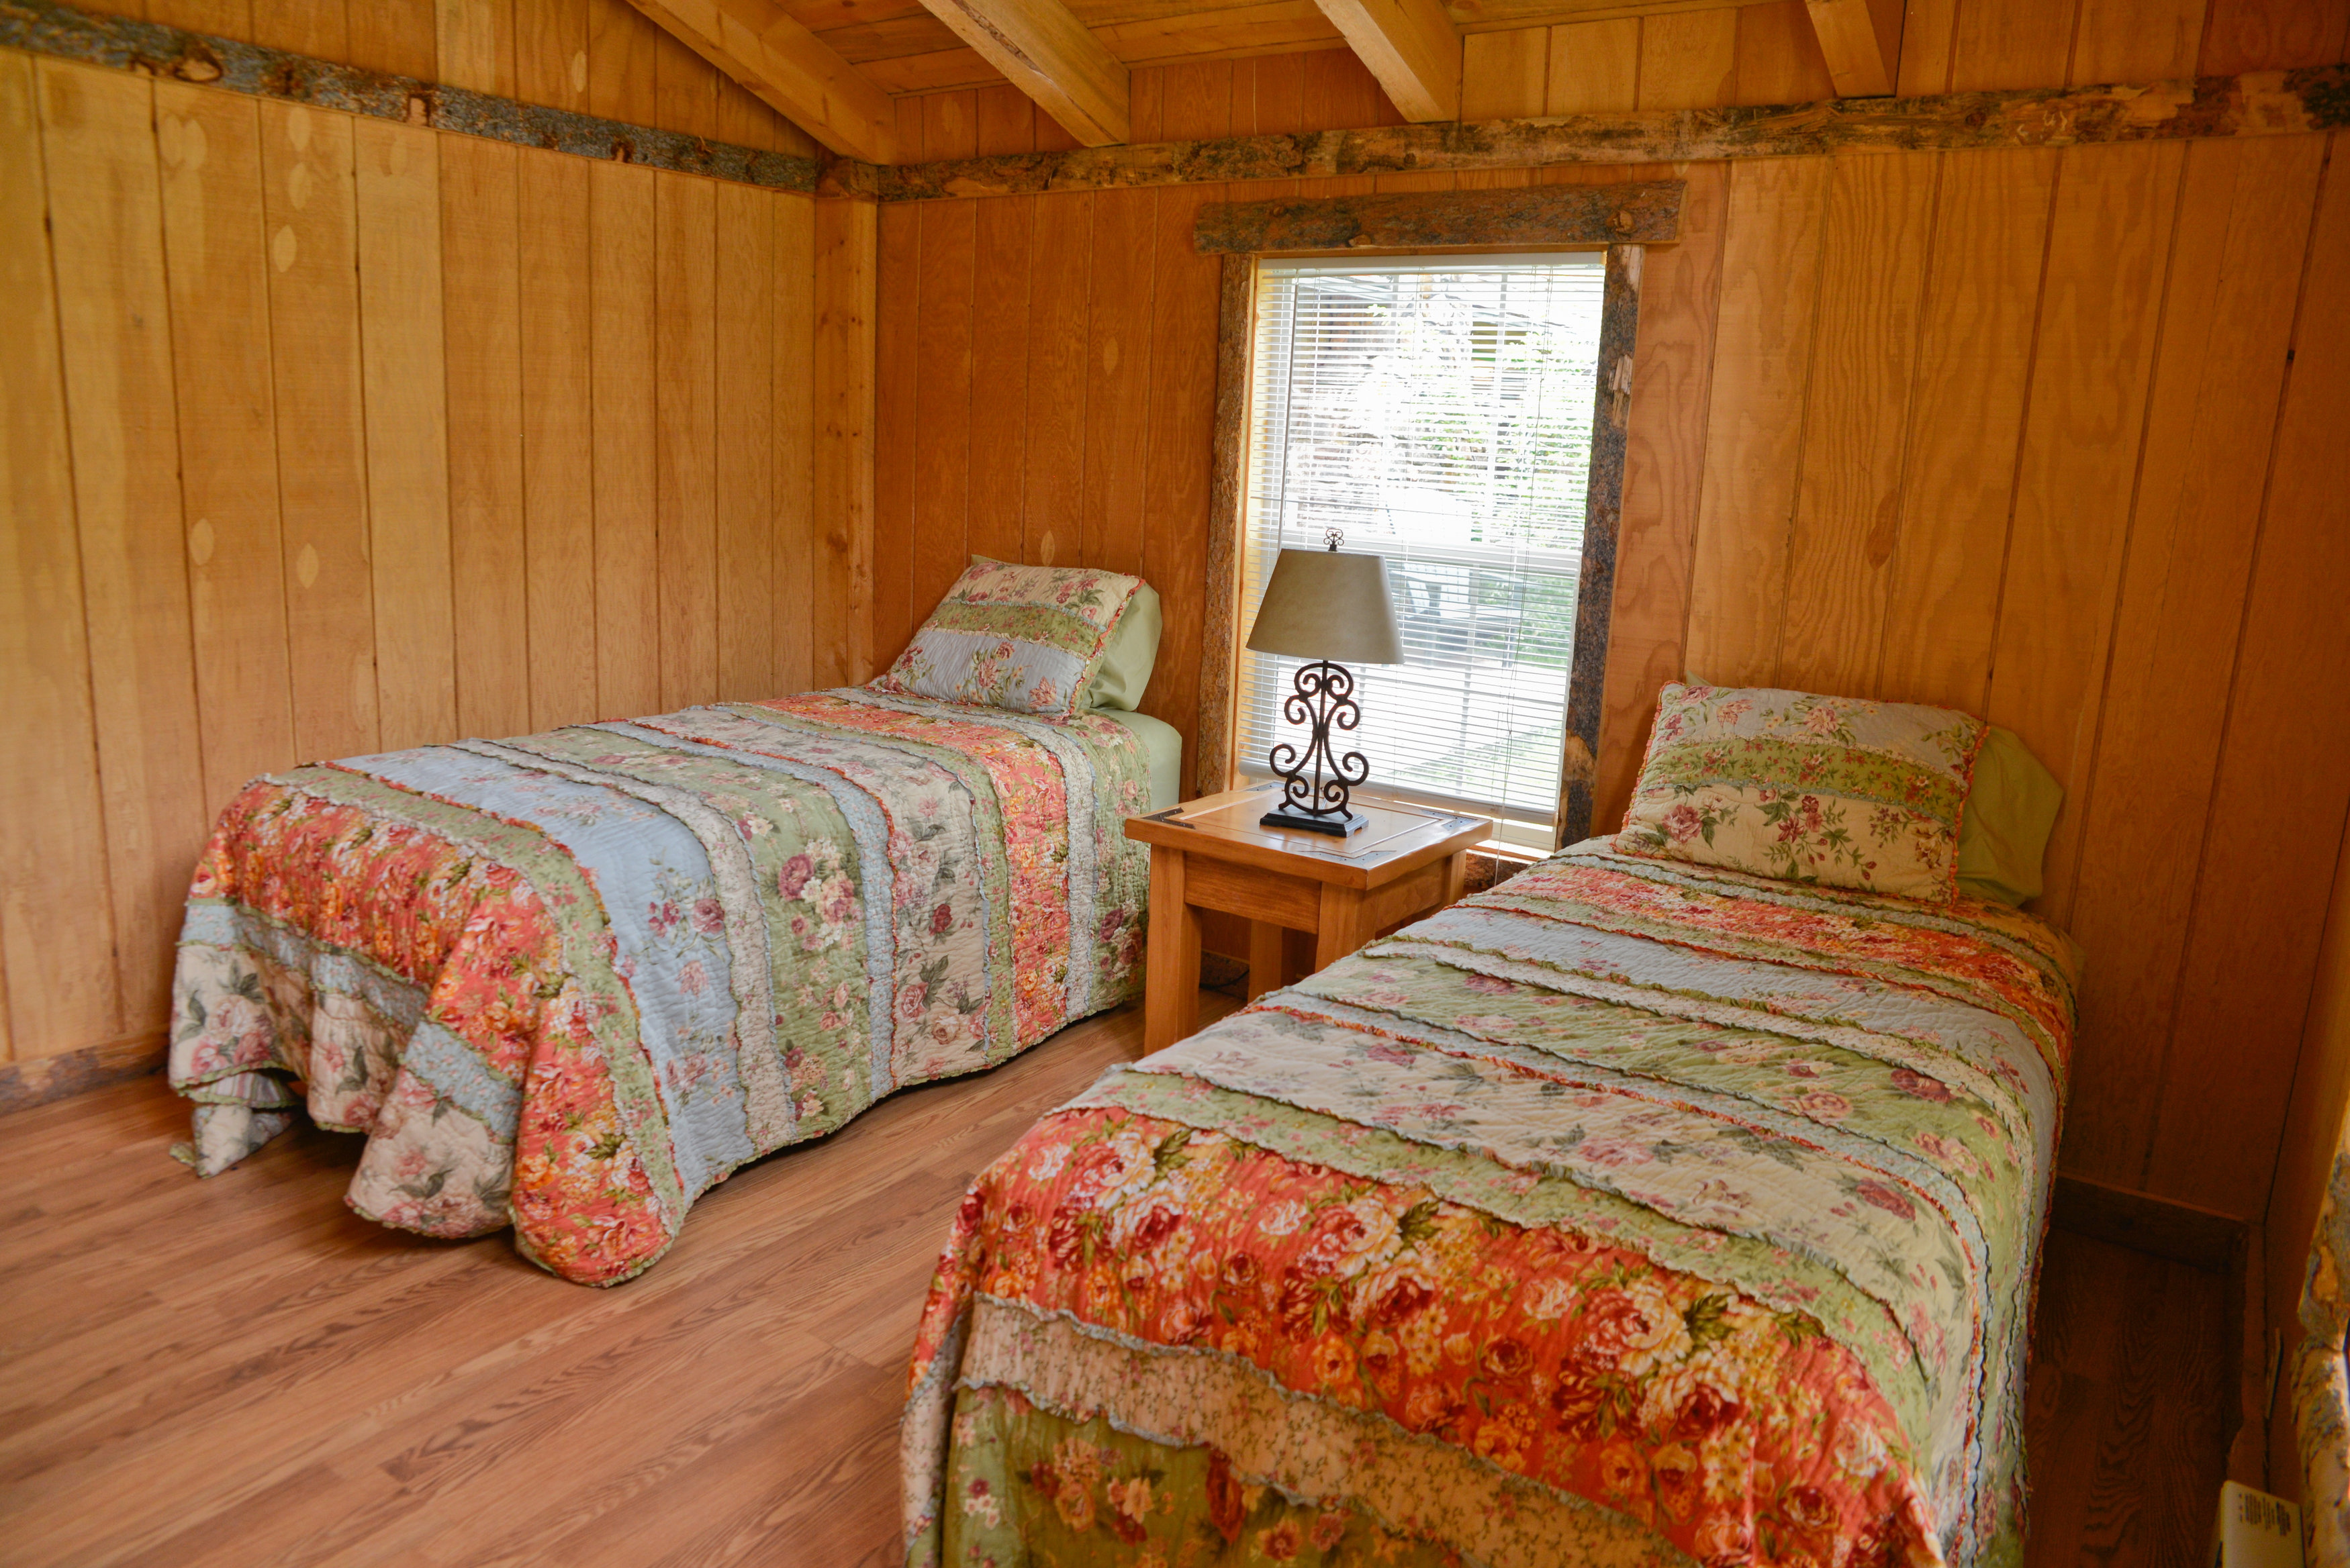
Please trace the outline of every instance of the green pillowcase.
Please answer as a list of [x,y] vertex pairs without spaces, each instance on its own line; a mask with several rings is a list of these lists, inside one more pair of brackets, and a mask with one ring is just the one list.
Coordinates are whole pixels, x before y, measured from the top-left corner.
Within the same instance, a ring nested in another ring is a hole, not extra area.
[[1732,689],[1669,683],[1662,689],[1649,744],[1616,847],[1619,853],[1694,862],[1794,882],[1947,902],[1957,891],[1957,847],[1970,778],[1985,726],[1956,711],[1763,688]]
[[870,684],[874,690],[954,703],[989,706],[1064,721],[1075,711],[1133,594],[1143,585],[1134,576],[1090,568],[1034,566],[974,556],[889,670]]
[[2010,730],[1989,726],[1978,756],[1961,824],[1957,865],[1959,888],[1966,895],[2019,907],[2042,893],[2043,850],[2064,796],[2060,784]]
[[1114,627],[1098,665],[1080,697],[1078,706],[1131,711],[1138,709],[1150,678],[1163,631],[1163,616],[1159,597],[1145,583],[1137,587]]

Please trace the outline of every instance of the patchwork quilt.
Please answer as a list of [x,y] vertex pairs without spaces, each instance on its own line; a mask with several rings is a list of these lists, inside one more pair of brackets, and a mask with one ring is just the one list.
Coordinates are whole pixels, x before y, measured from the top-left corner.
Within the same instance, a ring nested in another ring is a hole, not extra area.
[[1625,856],[1593,839],[1096,1084],[980,1176],[960,1210],[919,1326],[902,1437],[909,1563],[1177,1567],[1265,1562],[1417,1564],[1999,1563],[2021,1558],[2025,1342],[2074,1017],[2074,952],[2054,929],[2006,906],[1804,888],[1709,867]]
[[669,1247],[695,1198],[744,1162],[836,1128],[891,1089],[996,1064],[1076,1019],[1126,1000],[1137,987],[1149,861],[1121,823],[1147,806],[1147,761],[1131,731],[1088,715],[1063,723],[852,689],[338,761],[255,781],[222,815],[194,877],[174,977],[171,1081],[197,1105],[187,1159],[206,1175],[228,1168],[288,1126],[298,1106],[321,1126],[369,1135],[347,1199],[361,1215],[428,1235],[462,1238],[513,1225],[522,1252],[567,1280],[607,1284],[638,1273]]

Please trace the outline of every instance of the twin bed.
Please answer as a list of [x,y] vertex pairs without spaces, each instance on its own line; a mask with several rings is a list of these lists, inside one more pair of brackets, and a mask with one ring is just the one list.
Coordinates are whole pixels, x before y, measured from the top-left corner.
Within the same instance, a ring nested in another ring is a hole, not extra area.
[[[2020,903],[2054,806],[1989,809],[2034,790],[2011,738],[1940,711],[1669,686],[1627,831],[1575,846],[1095,1085],[983,1172],[961,1207],[920,1324],[903,1430],[907,1556],[914,1563],[1998,1563],[2021,1556],[2024,1351],[2073,1017],[2074,950]],[[435,1235],[513,1228],[523,1251],[567,1279],[610,1284],[660,1256],[697,1194],[745,1161],[832,1129],[892,1087],[989,1066],[1137,989],[1146,869],[1119,825],[1172,793],[1166,732],[1078,697],[1139,693],[1116,656],[1135,580],[977,562],[881,682],[841,691],[333,763],[256,782],[224,815],[192,888],[175,999],[174,1084],[198,1102],[192,1162],[225,1169],[307,1107],[317,1121],[369,1134],[349,1199],[362,1214]]]

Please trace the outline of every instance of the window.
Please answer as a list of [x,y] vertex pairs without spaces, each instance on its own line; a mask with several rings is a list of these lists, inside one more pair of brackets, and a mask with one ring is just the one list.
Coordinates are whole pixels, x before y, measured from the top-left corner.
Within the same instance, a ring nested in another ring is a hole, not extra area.
[[[1363,722],[1347,740],[1370,762],[1372,790],[1495,816],[1503,837],[1548,848],[1557,808],[1599,349],[1606,266],[1598,255],[1263,261],[1259,265],[1242,570],[1244,615],[1252,615],[1281,547],[1322,547],[1327,528],[1342,529],[1346,549],[1384,556],[1408,663],[1357,670]],[[1243,774],[1265,778],[1269,748],[1293,734],[1280,711],[1299,659],[1240,651],[1238,763]]]

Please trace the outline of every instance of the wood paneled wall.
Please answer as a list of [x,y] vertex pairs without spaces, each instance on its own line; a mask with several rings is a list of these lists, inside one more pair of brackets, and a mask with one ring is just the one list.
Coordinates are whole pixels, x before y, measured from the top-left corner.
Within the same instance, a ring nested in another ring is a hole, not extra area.
[[813,156],[815,141],[622,0],[91,0],[91,7],[350,65],[744,146]]
[[[2041,907],[2089,952],[2064,1167],[2080,1175],[2252,1219],[2265,1209],[2350,789],[2350,650],[2338,602],[2350,566],[2338,431],[2350,427],[2340,308],[2350,263],[2350,146],[2307,139],[1420,176],[1045,195],[891,206],[881,212],[876,659],[891,657],[971,550],[1142,571],[1168,600],[1169,639],[1146,707],[1188,732],[1194,717],[1216,273],[1188,244],[1192,207],[1231,195],[1678,176],[1689,181],[1683,240],[1648,259],[1602,749],[1599,821],[1621,813],[1659,684],[1682,673],[1957,705],[2016,729],[2067,786]],[[1924,90],[2274,68],[2342,58],[2350,13],[2327,0],[2187,0],[2147,11],[2091,0],[1919,0],[1909,7],[1902,79]],[[1787,6],[1760,5],[1472,36],[1465,92],[1482,114],[1817,96],[1824,75]],[[1138,140],[1387,123],[1392,112],[1346,55],[1302,55],[1137,71]],[[983,91],[908,99],[924,158],[1024,150],[1037,132],[1019,100]]]
[[0,794],[0,1059],[152,1059],[188,874],[213,815],[248,776],[296,763],[805,688],[840,680],[853,643],[838,611],[859,544],[811,516],[811,488],[853,495],[868,419],[854,410],[855,366],[869,355],[870,208],[710,182],[0,52],[0,669],[11,742]]

